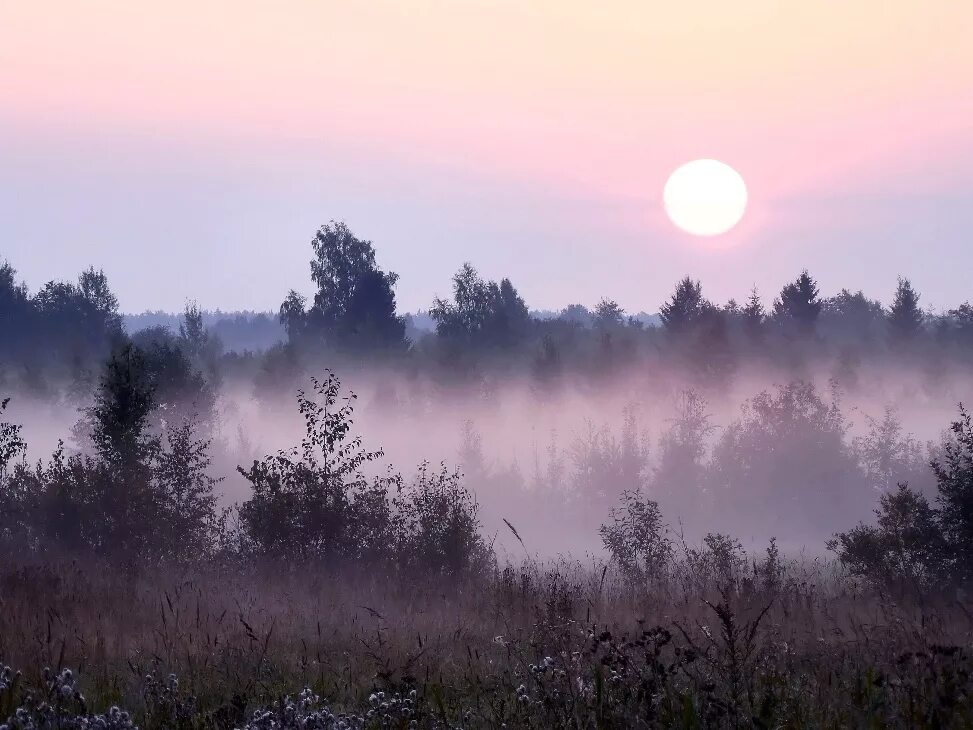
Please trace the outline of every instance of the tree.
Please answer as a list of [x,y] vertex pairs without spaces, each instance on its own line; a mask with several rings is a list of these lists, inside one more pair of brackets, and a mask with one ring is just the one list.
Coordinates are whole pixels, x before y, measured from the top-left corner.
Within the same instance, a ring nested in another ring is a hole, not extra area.
[[449,471],[443,463],[438,471],[430,470],[428,463],[422,463],[412,487],[402,492],[395,500],[396,513],[401,517],[400,534],[396,542],[397,561],[401,567],[412,572],[456,578],[476,573],[488,565],[492,554],[479,533],[478,505],[472,493],[462,486],[460,472]]
[[373,242],[357,238],[344,223],[332,221],[318,229],[312,243],[314,257],[310,262],[312,278],[317,287],[311,307],[305,312],[303,298],[292,291],[281,306],[280,318],[292,342],[298,337],[303,343],[317,339],[335,349],[358,353],[376,350],[394,350],[406,347],[404,320],[396,315],[394,287],[399,275],[378,269]]
[[714,429],[705,399],[693,390],[687,390],[679,395],[676,417],[670,421],[670,426],[660,439],[658,460],[652,476],[652,490],[655,494],[680,501],[695,501],[702,484],[705,467],[704,463],[709,435]]
[[675,291],[669,300],[660,308],[660,315],[663,325],[668,332],[677,335],[687,333],[700,318],[705,310],[709,305],[702,295],[701,283],[687,276],[677,284]]
[[834,552],[853,575],[866,578],[888,585],[928,587],[936,580],[938,572],[937,566],[942,547],[935,513],[924,496],[900,484],[896,490],[883,493],[876,511],[877,526],[860,524],[847,532],[838,534],[826,544]]
[[106,365],[93,405],[88,411],[91,427],[91,438],[96,454],[96,461],[88,461],[83,479],[86,496],[82,499],[93,512],[84,524],[94,533],[89,539],[99,550],[112,555],[120,555],[145,547],[152,537],[142,526],[154,525],[158,506],[152,495],[152,462],[158,451],[158,441],[148,433],[149,417],[154,407],[153,392],[146,370],[142,351],[129,343],[112,355]]
[[79,275],[78,289],[83,299],[89,306],[95,320],[94,326],[98,329],[113,333],[121,332],[121,319],[118,313],[118,303],[117,299],[110,289],[107,278],[102,270],[96,270],[91,267]]
[[25,284],[16,282],[16,271],[8,262],[4,261],[0,265],[0,345],[0,361],[5,361],[23,358],[27,347],[28,340],[35,327],[35,311]]
[[393,480],[380,478],[369,480],[363,472],[365,465],[383,455],[381,451],[365,451],[360,437],[352,436],[354,394],[341,399],[340,381],[330,372],[322,383],[312,378],[313,392],[310,396],[301,391],[298,395],[299,410],[305,421],[305,436],[300,445],[254,461],[249,468],[238,467],[238,471],[253,486],[252,496],[240,507],[241,538],[243,548],[259,556],[290,560],[316,560],[333,561],[364,558],[392,547],[387,544],[391,516],[386,496]]
[[827,527],[836,509],[862,513],[868,508],[870,491],[859,469],[855,452],[846,444],[845,437],[849,425],[840,409],[836,391],[832,391],[830,403],[821,398],[813,384],[797,381],[777,388],[776,392],[760,392],[741,407],[741,416],[726,428],[714,447],[708,477],[727,519],[735,518],[753,527],[770,528],[776,523],[793,531],[798,524],[812,530],[806,537],[817,537],[816,531]]
[[763,327],[766,317],[764,307],[756,288],[754,287],[751,292],[746,304],[741,311],[741,318],[744,330],[751,340],[758,340],[763,332]]
[[914,290],[908,278],[899,277],[894,299],[887,316],[890,337],[895,341],[904,342],[914,340],[923,330],[924,317],[918,305],[920,294]]
[[292,289],[285,298],[279,310],[278,318],[284,328],[290,342],[300,341],[304,337],[306,329],[306,298]]
[[898,585],[903,583],[926,587],[937,585],[969,585],[973,579],[973,423],[969,414],[960,403],[958,419],[952,423],[942,445],[940,457],[932,460],[931,464],[937,483],[936,505],[932,507],[923,495],[900,483],[898,491],[882,494],[876,514],[878,519],[876,526],[860,524],[848,532],[836,535],[827,545],[853,573],[879,583]]
[[183,320],[180,324],[177,345],[184,355],[188,363],[201,372],[205,372],[210,382],[217,386],[220,381],[219,359],[222,354],[223,346],[219,337],[211,333],[205,326],[202,311],[196,303],[192,302],[186,305],[183,316]]
[[617,328],[623,325],[624,317],[624,310],[613,300],[604,298],[599,301],[594,313],[594,327],[604,330]]
[[[158,418],[173,424],[189,419],[205,426],[211,426],[215,420],[216,397],[213,386],[191,359],[190,355],[194,350],[198,353],[197,357],[206,357],[205,352],[199,353],[198,347],[209,348],[213,345],[205,334],[201,342],[199,333],[193,334],[182,329],[184,333],[175,338],[166,328],[157,327],[141,330],[132,336],[132,343],[138,350],[145,378],[153,393],[154,409]],[[216,377],[217,373],[215,360],[201,363]],[[195,342],[186,339],[187,333]],[[215,354],[211,352],[209,357],[215,358]]]
[[885,316],[881,303],[867,298],[862,291],[853,293],[843,288],[837,295],[821,301],[820,319],[821,331],[832,340],[849,342],[859,345],[864,342],[875,341],[884,334]]
[[611,507],[610,521],[600,527],[599,532],[605,547],[630,581],[638,582],[661,577],[672,557],[672,546],[658,503],[635,491],[622,491],[619,507]]
[[436,323],[438,337],[453,344],[471,347],[488,347],[511,348],[522,341],[531,323],[531,319],[525,303],[509,280],[505,278],[499,283],[484,280],[470,263],[464,263],[453,279],[453,301],[435,298],[429,313]]
[[946,549],[946,569],[949,575],[957,581],[967,583],[973,580],[973,425],[970,415],[960,403],[959,418],[951,424],[949,437],[944,441],[941,457],[931,463],[937,482],[937,502],[939,523]]
[[593,314],[584,305],[578,304],[570,304],[560,313],[559,318],[564,321],[584,328],[591,327],[593,323]]
[[[8,466],[12,460],[26,450],[26,444],[21,436],[21,425],[5,422],[0,422],[0,485],[7,474]],[[9,397],[0,401],[0,415],[5,411],[9,403]]]
[[146,433],[150,414],[155,406],[152,387],[145,365],[145,359],[141,350],[129,343],[108,359],[93,406],[87,410],[93,424],[91,437],[97,453],[106,463],[118,469],[120,474],[146,462],[148,453],[152,448],[151,441]]
[[774,304],[774,316],[778,321],[786,326],[794,329],[797,333],[805,335],[813,333],[822,305],[819,299],[819,291],[817,283],[809,275],[805,269],[795,281],[784,286],[779,297]]

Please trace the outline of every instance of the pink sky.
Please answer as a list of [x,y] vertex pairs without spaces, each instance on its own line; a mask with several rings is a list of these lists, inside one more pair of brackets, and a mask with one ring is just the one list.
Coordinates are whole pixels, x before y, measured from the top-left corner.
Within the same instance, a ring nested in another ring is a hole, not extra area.
[[[463,260],[470,260],[491,277],[510,275],[533,306],[553,307],[610,294],[631,310],[654,310],[676,278],[688,273],[700,278],[714,299],[744,295],[754,282],[770,295],[802,267],[810,267],[827,291],[854,285],[884,298],[901,272],[913,275],[929,304],[954,305],[965,299],[973,214],[973,3],[903,0],[803,3],[762,0],[663,3],[453,2],[14,2],[0,2],[0,199],[1,251],[34,286],[92,263],[107,269],[126,309],[177,308],[189,297],[207,306],[274,308],[289,287],[307,288],[308,242],[317,224],[338,217],[377,244],[380,262],[401,273],[400,299],[405,308],[425,307]],[[673,229],[659,209],[664,178],[680,162],[712,156],[737,167],[751,188],[752,209],[742,225],[722,240],[693,239]],[[219,271],[184,272],[178,256],[190,252]],[[150,281],[140,280],[141,264],[157,272]]]

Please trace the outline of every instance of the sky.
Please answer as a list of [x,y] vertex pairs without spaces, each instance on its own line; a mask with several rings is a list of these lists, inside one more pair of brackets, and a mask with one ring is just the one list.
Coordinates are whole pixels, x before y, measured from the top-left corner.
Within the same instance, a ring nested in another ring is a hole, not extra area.
[[[398,273],[399,309],[415,311],[450,292],[450,276],[467,260],[489,278],[510,277],[532,308],[554,309],[611,296],[629,311],[656,311],[681,276],[699,278],[710,300],[744,299],[754,285],[767,300],[806,267],[828,295],[848,286],[887,302],[900,274],[909,276],[935,310],[970,299],[973,239],[973,2],[942,0],[591,2],[568,0],[249,1],[0,0],[0,250],[34,291],[50,279],[72,279],[87,266],[105,269],[124,311],[179,310],[191,299],[205,308],[276,310],[289,288],[309,293],[310,240],[318,226],[335,218],[375,244],[380,266]],[[689,159],[719,158],[741,172],[751,194],[747,215],[732,232],[715,238],[696,238],[673,227],[662,209],[662,189],[670,172]]]

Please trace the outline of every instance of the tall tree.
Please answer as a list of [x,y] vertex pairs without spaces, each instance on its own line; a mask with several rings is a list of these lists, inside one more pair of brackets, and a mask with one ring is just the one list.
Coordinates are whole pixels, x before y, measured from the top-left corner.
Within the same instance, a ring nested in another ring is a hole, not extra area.
[[853,293],[847,289],[843,289],[835,296],[822,300],[820,327],[822,334],[832,341],[850,341],[857,344],[867,341],[873,341],[884,334],[885,315],[882,305],[877,301],[867,298],[862,291]]
[[698,322],[706,307],[711,305],[703,298],[701,284],[687,276],[677,284],[675,291],[668,301],[660,307],[660,315],[663,325],[668,332],[678,335],[686,333]]
[[8,262],[4,261],[0,264],[0,346],[0,362],[10,359],[21,357],[27,345],[28,337],[34,329],[34,315],[35,311],[25,284],[16,282],[16,271]]
[[383,271],[377,266],[373,242],[356,237],[344,223],[332,221],[318,229],[312,243],[314,257],[310,262],[312,279],[317,286],[310,309],[304,312],[302,299],[294,292],[290,293],[281,308],[281,320],[292,339],[296,335],[309,338],[319,337],[330,346],[347,351],[402,348],[406,346],[404,321],[396,315],[394,287],[399,275]]
[[594,325],[600,329],[610,329],[619,327],[623,324],[624,318],[624,311],[613,299],[603,298],[596,307],[594,314]]
[[894,340],[903,341],[911,341],[923,330],[924,316],[918,305],[920,294],[914,290],[908,278],[899,277],[894,299],[887,316],[889,334]]
[[741,311],[741,317],[744,330],[751,339],[757,340],[763,331],[763,327],[766,316],[763,304],[755,286],[751,292],[746,304]]
[[505,278],[499,283],[484,280],[470,263],[465,263],[453,278],[453,301],[436,298],[429,312],[436,324],[438,336],[448,341],[475,346],[494,346],[503,348],[515,346],[522,340],[530,325],[531,319],[526,305],[510,281]]
[[809,334],[813,332],[822,307],[819,297],[819,287],[805,269],[795,281],[784,286],[779,297],[774,304],[774,316],[781,323],[794,328],[799,334]]

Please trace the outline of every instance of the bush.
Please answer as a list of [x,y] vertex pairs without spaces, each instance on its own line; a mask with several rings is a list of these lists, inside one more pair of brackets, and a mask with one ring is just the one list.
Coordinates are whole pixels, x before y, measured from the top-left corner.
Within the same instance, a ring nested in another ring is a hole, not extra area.
[[438,471],[430,471],[428,464],[423,462],[411,489],[403,491],[395,501],[396,512],[399,520],[399,559],[405,567],[416,572],[454,577],[476,573],[489,564],[490,554],[479,532],[478,506],[472,494],[462,486],[460,472],[450,471],[443,464]]
[[941,449],[941,456],[931,462],[937,485],[936,505],[932,507],[924,496],[902,483],[895,492],[882,495],[876,513],[878,519],[875,527],[861,524],[847,532],[838,534],[827,544],[853,574],[886,585],[912,585],[922,588],[938,585],[962,585],[973,581],[973,422],[961,403],[958,419],[952,423]]
[[356,559],[387,551],[391,547],[387,540],[392,520],[388,499],[389,488],[395,481],[393,477],[369,479],[363,472],[363,466],[383,456],[381,451],[370,452],[363,449],[361,437],[351,435],[354,394],[340,399],[340,380],[331,372],[322,383],[312,378],[312,397],[300,390],[298,394],[299,410],[305,422],[305,436],[300,445],[254,461],[249,469],[237,468],[253,487],[253,495],[240,507],[241,547],[260,556],[295,561]]
[[840,409],[836,392],[832,392],[831,403],[825,402],[811,383],[795,382],[778,388],[774,394],[763,392],[751,399],[742,410],[741,418],[727,428],[714,448],[710,471],[710,479],[722,518],[748,530],[784,528],[793,534],[796,525],[804,525],[810,534],[829,527],[835,510],[861,515],[868,510],[869,492],[853,451],[844,441],[848,425]]
[[47,463],[19,464],[0,482],[0,535],[20,548],[50,553],[91,554],[130,563],[148,564],[165,560],[197,561],[214,547],[220,523],[215,514],[214,486],[220,481],[207,476],[209,441],[196,439],[195,422],[190,420],[169,430],[164,438],[149,431],[149,418],[155,408],[153,390],[146,376],[140,350],[129,345],[113,355],[103,373],[94,405],[86,412],[94,453],[67,455],[61,442]]
[[[0,422],[0,481],[6,476],[9,463],[25,451],[26,445],[21,436],[21,426],[5,422]],[[10,398],[0,400],[0,415],[7,409]]]
[[622,506],[611,509],[609,523],[602,525],[599,530],[604,546],[629,579],[636,582],[661,577],[672,557],[672,546],[658,504],[654,501],[645,498],[638,492],[624,491],[621,498]]
[[313,396],[298,392],[299,410],[305,421],[305,436],[300,445],[279,452],[238,470],[253,486],[253,496],[240,507],[237,546],[246,555],[295,564],[318,560],[333,565],[355,563],[392,565],[427,574],[457,576],[475,572],[489,561],[490,553],[479,534],[478,507],[471,493],[461,485],[460,475],[442,466],[438,472],[430,471],[427,464],[422,464],[413,486],[404,489],[402,476],[390,468],[384,476],[368,477],[364,466],[381,458],[384,452],[364,450],[361,437],[352,435],[355,394],[342,398],[339,379],[331,372],[322,383],[312,378]]
[[896,491],[881,494],[879,506],[876,510],[877,526],[860,525],[847,532],[836,535],[828,544],[829,549],[835,552],[853,575],[872,579],[886,585],[903,584],[926,588],[940,574],[941,538],[934,511],[924,496],[901,484]]

